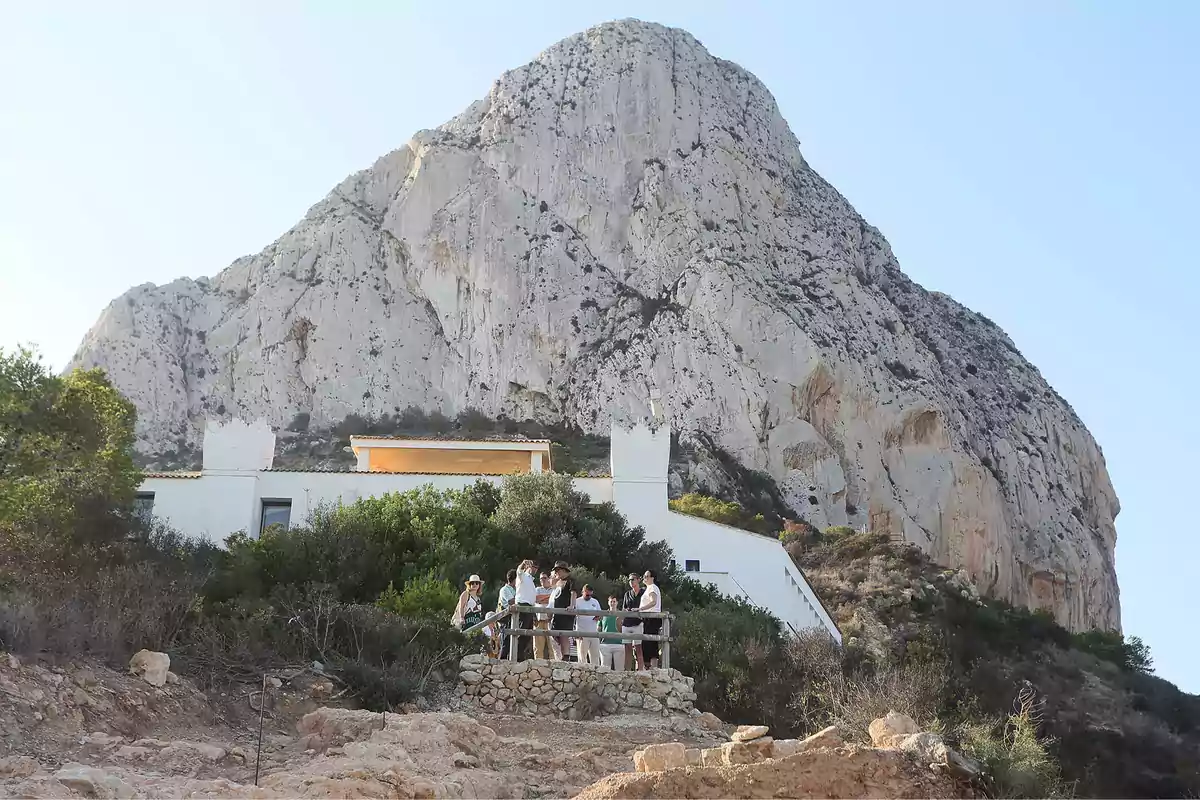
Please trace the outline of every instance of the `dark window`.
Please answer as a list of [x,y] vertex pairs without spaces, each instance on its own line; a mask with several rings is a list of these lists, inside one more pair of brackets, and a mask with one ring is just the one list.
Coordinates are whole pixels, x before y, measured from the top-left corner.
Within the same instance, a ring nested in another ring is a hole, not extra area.
[[266,531],[269,527],[277,525],[286,530],[290,522],[291,500],[263,500],[260,529],[260,535]]
[[140,492],[136,494],[134,504],[134,511],[135,515],[143,519],[149,519],[153,514],[154,492]]
[[700,572],[700,560],[689,559],[685,561],[685,572]]

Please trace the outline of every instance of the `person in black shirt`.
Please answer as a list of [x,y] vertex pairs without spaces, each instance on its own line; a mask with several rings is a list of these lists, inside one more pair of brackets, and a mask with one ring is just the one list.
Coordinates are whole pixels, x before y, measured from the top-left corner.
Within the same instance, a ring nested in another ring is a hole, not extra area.
[[[573,608],[576,597],[570,575],[570,568],[566,563],[560,561],[555,564],[554,569],[557,585],[551,595],[551,605],[555,608]],[[554,614],[551,620],[551,629],[556,632],[561,632],[555,637],[558,647],[558,659],[565,661],[570,660],[571,637],[567,632],[574,631],[574,615],[564,614]]]
[[[635,611],[639,609],[643,592],[640,585],[640,577],[636,574],[630,574],[628,578],[629,590],[624,594],[621,604],[621,609]],[[641,641],[625,639],[625,662],[630,669],[640,670],[644,668]],[[629,617],[621,619],[621,633],[643,633],[643,628],[641,619],[637,617]]]

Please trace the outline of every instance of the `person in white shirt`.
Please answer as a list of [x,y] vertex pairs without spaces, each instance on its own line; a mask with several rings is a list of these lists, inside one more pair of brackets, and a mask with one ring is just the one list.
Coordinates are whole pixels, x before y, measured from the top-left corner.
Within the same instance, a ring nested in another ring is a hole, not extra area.
[[[537,584],[535,578],[537,574],[537,567],[534,561],[528,558],[519,565],[516,589],[516,605],[531,606],[536,605]],[[527,635],[517,637],[517,660],[522,661],[533,657],[532,637]],[[518,618],[518,628],[528,630],[533,629],[535,622],[535,614],[531,612],[520,612]]]
[[[603,663],[601,655],[600,640],[595,638],[576,637],[578,655],[580,663],[589,663],[598,667]],[[578,610],[602,611],[599,601],[593,595],[592,587],[585,583],[581,589],[581,596],[576,600],[575,607]],[[575,630],[582,632],[597,632],[600,616],[576,615],[575,620]]]
[[[647,569],[643,576],[643,582],[645,586],[640,602],[639,611],[646,612],[660,612],[662,608],[662,597],[660,588],[656,585],[656,574],[655,570]],[[656,669],[659,665],[659,642],[647,640],[643,642],[643,658],[647,669]],[[643,632],[647,635],[657,635],[661,633],[662,619],[643,619]]]

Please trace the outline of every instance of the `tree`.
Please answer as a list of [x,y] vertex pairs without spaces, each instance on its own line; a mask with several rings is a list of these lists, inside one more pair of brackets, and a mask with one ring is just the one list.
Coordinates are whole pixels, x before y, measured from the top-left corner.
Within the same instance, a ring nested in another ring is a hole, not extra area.
[[669,571],[671,555],[669,547],[661,542],[648,543],[642,527],[628,527],[626,520],[611,502],[592,506],[587,496],[575,490],[570,476],[556,473],[527,473],[507,477],[503,485],[500,504],[493,516],[499,547],[513,567],[522,559],[534,557],[544,569],[557,561],[585,565],[595,572],[615,576],[632,571],[655,569],[661,576]]
[[0,535],[8,546],[28,555],[73,552],[76,548],[64,549],[62,545],[101,546],[121,539],[128,531],[134,497],[142,476],[133,461],[136,413],[132,404],[118,393],[101,370],[77,370],[64,377],[54,376],[33,351],[23,348],[11,353],[0,350]]

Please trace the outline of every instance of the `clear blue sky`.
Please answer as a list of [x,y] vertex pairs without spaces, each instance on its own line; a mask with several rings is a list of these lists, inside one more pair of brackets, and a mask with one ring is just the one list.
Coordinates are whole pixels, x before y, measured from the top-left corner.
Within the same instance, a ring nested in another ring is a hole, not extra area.
[[1200,2],[1068,2],[678,3],[258,3],[205,2],[175,12],[158,3],[4,3],[0,15],[0,346],[37,342],[53,365],[62,367],[105,303],[134,284],[210,274],[269,243],[346,175],[405,142],[414,130],[436,126],[487,92],[493,79],[565,36],[607,19],[634,16],[688,29],[714,53],[754,71],[773,91],[808,160],[890,239],[905,271],[928,288],[947,292],[998,322],[1082,416],[1104,449],[1122,505],[1117,556],[1125,629],[1150,643],[1161,675],[1199,692],[1200,537],[1188,512],[1200,435],[1194,403],[1200,392],[1200,289],[1194,240],[1200,230]]

